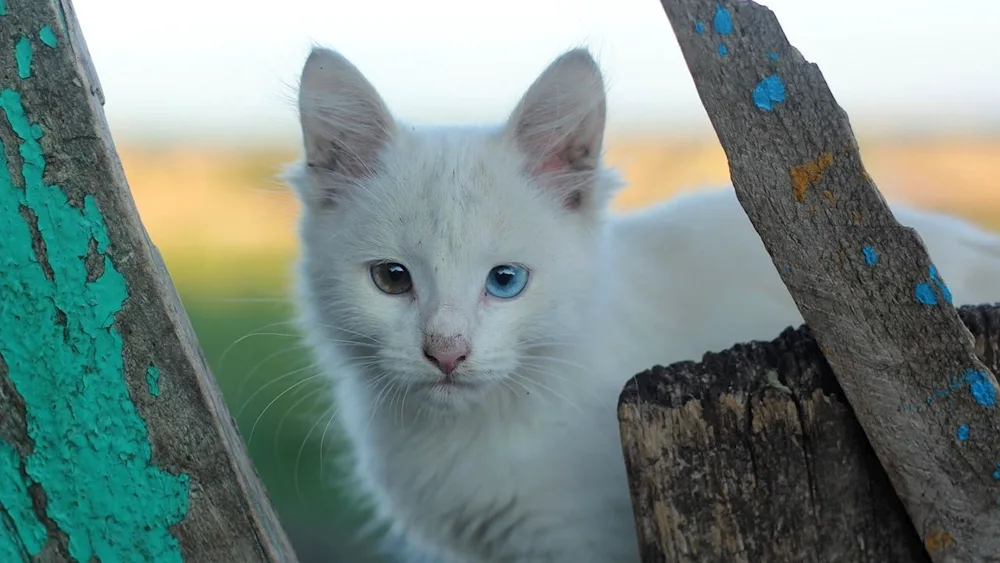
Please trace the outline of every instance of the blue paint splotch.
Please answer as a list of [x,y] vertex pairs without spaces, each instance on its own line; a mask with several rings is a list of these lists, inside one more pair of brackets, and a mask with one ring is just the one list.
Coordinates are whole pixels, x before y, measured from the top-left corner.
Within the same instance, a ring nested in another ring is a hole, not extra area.
[[713,27],[716,32],[722,35],[727,35],[733,33],[733,25],[731,16],[728,10],[717,2],[716,9],[713,19]]
[[5,0],[0,0],[0,16],[6,16],[8,13]]
[[772,52],[766,54],[766,58],[773,62],[778,61],[779,57],[777,53]]
[[932,287],[927,283],[921,282],[916,285],[915,290],[915,297],[921,304],[932,306],[938,303],[937,297]]
[[953,297],[948,287],[940,277],[935,265],[930,264],[928,274],[930,282],[920,282],[915,285],[915,295],[918,301],[923,304],[932,306],[939,304],[937,292],[940,292],[941,297],[946,304],[953,304]]
[[960,441],[965,441],[969,439],[970,435],[970,429],[969,425],[962,424],[958,427],[956,433],[956,438]]
[[[993,473],[992,475],[994,479],[999,480],[1000,480],[1000,462],[997,462],[995,466],[996,468]],[[1000,497],[998,497],[998,504],[1000,504]]]
[[31,67],[33,55],[33,49],[30,41],[28,37],[22,36],[15,46],[15,58],[18,71],[18,75],[20,79],[26,79],[31,77]]
[[929,268],[929,275],[931,279],[935,284],[942,295],[942,297],[946,303],[951,304],[953,303],[953,298],[951,292],[943,281],[939,276],[935,265],[931,264]]
[[719,42],[717,49],[718,53],[720,57],[724,57],[726,56],[728,52],[728,48],[727,47],[723,42]]
[[701,35],[703,34],[705,30],[705,24],[699,21],[695,21],[694,27],[696,34]]
[[776,105],[784,102],[786,94],[785,90],[785,86],[782,80],[779,76],[772,74],[759,81],[755,87],[752,94],[752,98],[756,106],[761,109],[767,111],[773,111]]
[[869,246],[865,246],[862,250],[865,262],[868,266],[875,266],[879,259],[877,251],[873,247]]
[[970,392],[976,402],[982,406],[987,407],[993,407],[996,403],[996,389],[985,372],[978,370],[973,370],[969,369],[966,373],[964,377],[965,382],[970,385]]
[[57,47],[58,41],[53,29],[47,25],[42,27],[39,31],[39,39],[47,46],[53,48]]
[[[950,399],[953,391],[961,389],[965,384],[964,378],[952,377],[949,382],[946,389],[936,389],[924,399],[927,406],[933,405],[935,399]],[[900,407],[900,411],[919,411],[920,407],[915,407],[911,404],[907,403]]]
[[[114,322],[129,294],[125,279],[110,258],[108,227],[93,195],[85,195],[81,206],[71,203],[62,187],[45,182],[47,164],[42,144],[44,129],[29,120],[19,92],[7,88],[0,90],[0,113],[19,142],[16,151],[21,156],[19,186],[11,175],[6,155],[15,151],[0,149],[0,296],[0,354],[6,362],[9,379],[25,404],[27,432],[34,449],[15,470],[23,485],[37,483],[46,490],[46,514],[67,537],[69,554],[74,560],[182,562],[181,547],[169,528],[183,520],[188,511],[188,475],[174,475],[154,465],[147,427],[130,398],[124,370],[124,340]],[[51,272],[49,277],[34,250],[32,228],[22,214],[22,209],[32,211]],[[95,279],[89,279],[87,264],[92,242],[104,271]],[[8,458],[0,458],[0,475],[14,475]],[[4,481],[1,495],[24,495]]]

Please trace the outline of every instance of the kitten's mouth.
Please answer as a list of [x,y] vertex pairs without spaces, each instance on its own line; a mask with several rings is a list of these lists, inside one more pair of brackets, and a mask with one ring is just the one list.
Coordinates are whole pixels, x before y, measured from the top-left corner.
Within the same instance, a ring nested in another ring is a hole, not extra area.
[[431,390],[449,392],[472,389],[476,387],[476,384],[449,376],[447,376],[432,382],[423,383],[422,386]]
[[431,387],[435,388],[450,389],[448,388],[464,389],[473,388],[475,385],[471,383],[457,380],[450,378],[446,378],[437,381],[430,384]]

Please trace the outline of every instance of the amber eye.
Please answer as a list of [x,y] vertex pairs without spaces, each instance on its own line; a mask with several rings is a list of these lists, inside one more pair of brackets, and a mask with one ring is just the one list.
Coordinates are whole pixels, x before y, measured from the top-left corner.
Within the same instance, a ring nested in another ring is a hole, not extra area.
[[405,293],[411,290],[412,286],[412,281],[409,272],[403,265],[396,263],[378,263],[371,266],[370,270],[371,278],[378,289],[387,294],[396,295]]

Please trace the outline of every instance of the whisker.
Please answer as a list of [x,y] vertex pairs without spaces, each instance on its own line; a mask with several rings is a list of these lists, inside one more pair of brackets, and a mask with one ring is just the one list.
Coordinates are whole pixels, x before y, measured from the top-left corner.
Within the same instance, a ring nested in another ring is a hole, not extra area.
[[[305,447],[308,442],[309,438],[321,422],[329,415],[331,418],[336,416],[337,412],[337,408],[335,404],[329,407],[323,414],[318,417],[303,439],[296,456],[295,466],[293,478],[294,482],[294,486],[297,496],[301,502],[302,498],[299,482],[299,468],[301,464],[301,460]],[[320,458],[320,473],[322,476],[322,457]],[[322,441],[321,440],[320,451],[322,456]],[[329,419],[327,419],[327,427],[329,424]],[[332,415],[329,414],[333,411]]]
[[[516,377],[502,379],[501,381],[505,384],[510,383],[515,383],[525,390],[524,391],[530,395],[532,390],[528,387]],[[508,385],[507,386],[510,390],[516,394],[520,394],[517,391]]]
[[[293,403],[282,417],[279,422],[274,434],[273,445],[274,454],[276,459],[280,459],[279,442],[283,426],[291,414],[296,411],[296,408],[307,399],[317,399],[318,397],[317,393],[313,392],[314,393],[307,393]],[[301,389],[307,389],[305,386]]]
[[225,298],[220,298],[208,300],[209,303],[232,304],[265,303],[282,303],[286,304],[291,303],[291,298],[287,297],[257,297]]
[[326,458],[325,451],[325,446],[327,433],[329,430],[332,422],[340,411],[339,404],[336,403],[332,406],[337,407],[333,414],[328,419],[325,425],[320,441],[320,465],[319,470],[321,479],[323,479],[324,471],[324,466]]
[[413,386],[409,385],[405,385],[401,402],[400,407],[400,412],[401,420],[405,420],[405,402],[409,389]]
[[237,339],[226,348],[220,356],[220,367],[233,348],[240,343],[248,338],[255,336],[268,336],[291,337],[295,337],[298,335],[292,334],[270,332],[256,332],[258,331],[282,325],[294,324],[294,321],[284,320],[286,321],[279,321],[267,324],[252,330],[252,331]]
[[[338,326],[321,323],[316,323],[317,326],[347,333],[373,342],[378,345],[383,345],[381,340],[373,336],[355,331],[342,326]],[[363,344],[358,342],[345,340],[341,342],[351,344]]]
[[579,363],[559,357],[549,356],[540,356],[527,354],[522,356],[518,359],[526,360],[543,361],[549,361],[563,364],[584,371],[588,371],[587,367]]
[[280,349],[270,354],[262,360],[251,370],[245,374],[237,390],[236,401],[239,402],[243,395],[247,383],[260,368],[269,361],[277,356],[305,348],[305,344],[301,344]]
[[556,370],[545,370],[540,366],[536,364],[526,363],[522,363],[521,367],[529,370],[540,375],[544,378],[552,378],[557,379],[574,389],[578,390],[582,390],[586,392],[588,396],[603,404],[608,402],[608,398],[600,395],[591,388],[586,385],[579,385],[578,382],[564,374],[560,373]]
[[278,382],[286,378],[306,370],[315,368],[320,366],[312,364],[287,372],[277,377],[262,385],[245,401],[237,411],[235,418],[239,419],[243,411],[255,397],[265,389]]
[[[393,407],[395,400],[399,395],[400,390],[403,386],[399,385],[395,385],[394,390],[390,398],[388,407],[393,416],[393,423],[396,424],[396,415],[395,410]],[[402,427],[403,419],[403,414],[401,410],[399,415],[400,424],[400,428]]]
[[539,337],[520,340],[518,344],[525,347],[557,346],[572,347],[576,347],[581,345],[576,338],[568,338],[564,340],[554,338],[550,335],[539,336]]
[[278,400],[287,393],[300,386],[314,379],[320,375],[316,374],[307,378],[305,378],[287,388],[286,390],[274,397],[262,411],[255,420],[248,438],[247,442],[248,446],[252,441],[257,426],[264,415],[271,406]]
[[370,418],[366,427],[366,433],[369,431],[379,407],[383,393],[391,386],[392,382],[387,372],[383,372],[383,374],[379,376],[365,387],[374,387],[385,380],[385,383],[380,387],[372,406]]
[[568,404],[582,413],[584,411],[581,407],[564,395],[534,379],[526,377],[515,372],[511,374],[514,378],[521,379],[526,382],[534,385],[549,392],[557,398],[564,401]]

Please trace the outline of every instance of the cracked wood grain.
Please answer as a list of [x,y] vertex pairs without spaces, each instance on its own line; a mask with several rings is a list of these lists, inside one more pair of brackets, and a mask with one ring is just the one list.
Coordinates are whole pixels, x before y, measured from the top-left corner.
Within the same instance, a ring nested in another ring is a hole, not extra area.
[[[783,563],[849,561],[853,563],[916,563],[930,560],[928,552],[942,549],[951,540],[946,536],[919,537],[808,327],[789,328],[773,341],[742,343],[722,352],[706,354],[701,362],[682,362],[637,374],[625,387],[618,404],[623,444],[643,563]],[[980,359],[994,370],[1000,368],[1000,306],[962,307],[960,317],[975,337],[974,347]],[[919,412],[932,408],[923,398],[910,407]],[[944,395],[931,401],[946,404],[958,398]]]

